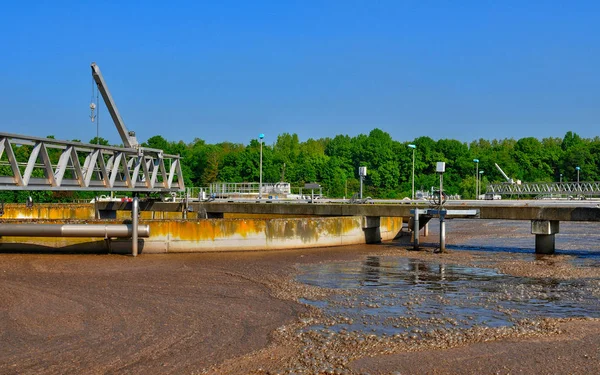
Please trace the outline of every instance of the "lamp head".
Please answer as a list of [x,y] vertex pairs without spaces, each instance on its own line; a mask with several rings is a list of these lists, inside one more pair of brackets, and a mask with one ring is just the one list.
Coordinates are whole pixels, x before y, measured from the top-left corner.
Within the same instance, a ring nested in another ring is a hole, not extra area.
[[416,149],[416,145],[412,144],[410,144],[407,145],[409,148]]
[[473,159],[473,162],[478,163],[479,163],[479,159]]
[[262,140],[264,138],[264,134],[262,133],[259,134],[259,139]]

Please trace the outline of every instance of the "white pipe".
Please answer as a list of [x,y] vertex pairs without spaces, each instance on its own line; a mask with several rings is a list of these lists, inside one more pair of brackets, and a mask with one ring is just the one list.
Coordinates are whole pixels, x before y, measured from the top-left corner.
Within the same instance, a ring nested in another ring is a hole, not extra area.
[[132,237],[132,255],[135,257],[138,253],[138,224],[139,204],[139,200],[137,196],[134,196],[132,204],[132,226],[133,230]]
[[[15,236],[38,237],[92,237],[115,238],[128,238],[133,236],[133,225],[129,224],[33,224],[0,224],[0,236]],[[149,225],[138,225],[138,236],[143,237],[150,237],[150,232]]]

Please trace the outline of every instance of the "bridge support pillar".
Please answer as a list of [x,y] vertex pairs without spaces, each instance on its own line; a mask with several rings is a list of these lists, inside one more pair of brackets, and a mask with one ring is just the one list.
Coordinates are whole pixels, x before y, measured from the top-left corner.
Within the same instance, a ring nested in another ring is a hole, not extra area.
[[363,216],[362,221],[362,227],[365,237],[365,242],[369,244],[370,243],[381,243],[381,238],[380,225],[381,221],[379,216]]
[[538,254],[554,254],[555,250],[555,234],[559,232],[559,221],[555,220],[531,220],[531,233],[535,235],[535,252]]

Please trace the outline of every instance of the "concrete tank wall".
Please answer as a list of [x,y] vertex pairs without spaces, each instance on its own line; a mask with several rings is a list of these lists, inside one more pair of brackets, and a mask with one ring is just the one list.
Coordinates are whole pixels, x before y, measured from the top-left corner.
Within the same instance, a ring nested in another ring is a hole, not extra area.
[[81,219],[92,219],[95,217],[94,204],[64,204],[58,203],[56,204],[34,204],[31,208],[27,208],[25,204],[5,204],[3,214],[0,219],[0,220],[11,219],[62,219],[66,220]]
[[[293,218],[264,219],[260,218],[232,219],[190,219],[140,220],[140,224],[150,225],[150,237],[139,241],[139,250],[144,253],[191,252],[258,250],[268,250],[336,246],[384,241],[393,239],[402,228],[402,218],[390,217],[372,217],[353,216],[349,217]],[[77,238],[48,238],[0,237],[0,251],[59,249],[66,251],[85,251],[129,253],[131,249],[131,239]],[[7,220],[13,223],[32,223],[32,220]],[[65,223],[65,220],[43,220],[42,221],[46,222]],[[114,220],[109,223],[122,223],[122,220]],[[94,223],[96,220],[86,220],[85,223]],[[79,221],[69,220],[71,224]]]

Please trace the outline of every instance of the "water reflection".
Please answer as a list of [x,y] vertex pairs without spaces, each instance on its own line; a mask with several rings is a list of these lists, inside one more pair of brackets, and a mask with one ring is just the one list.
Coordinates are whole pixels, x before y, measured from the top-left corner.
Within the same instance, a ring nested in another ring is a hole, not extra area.
[[380,261],[379,257],[371,256],[366,258],[366,260],[361,268],[362,277],[362,281],[361,285],[365,286],[372,285],[379,285],[380,275]]
[[370,256],[360,263],[308,265],[297,279],[303,283],[324,287],[344,289],[350,292],[323,300],[304,302],[323,308],[326,315],[340,322],[329,328],[394,334],[417,330],[484,325],[493,327],[513,325],[515,321],[526,318],[547,317],[600,317],[599,299],[600,281],[595,279],[566,280],[522,278],[502,274],[492,269],[472,267],[413,259]]

